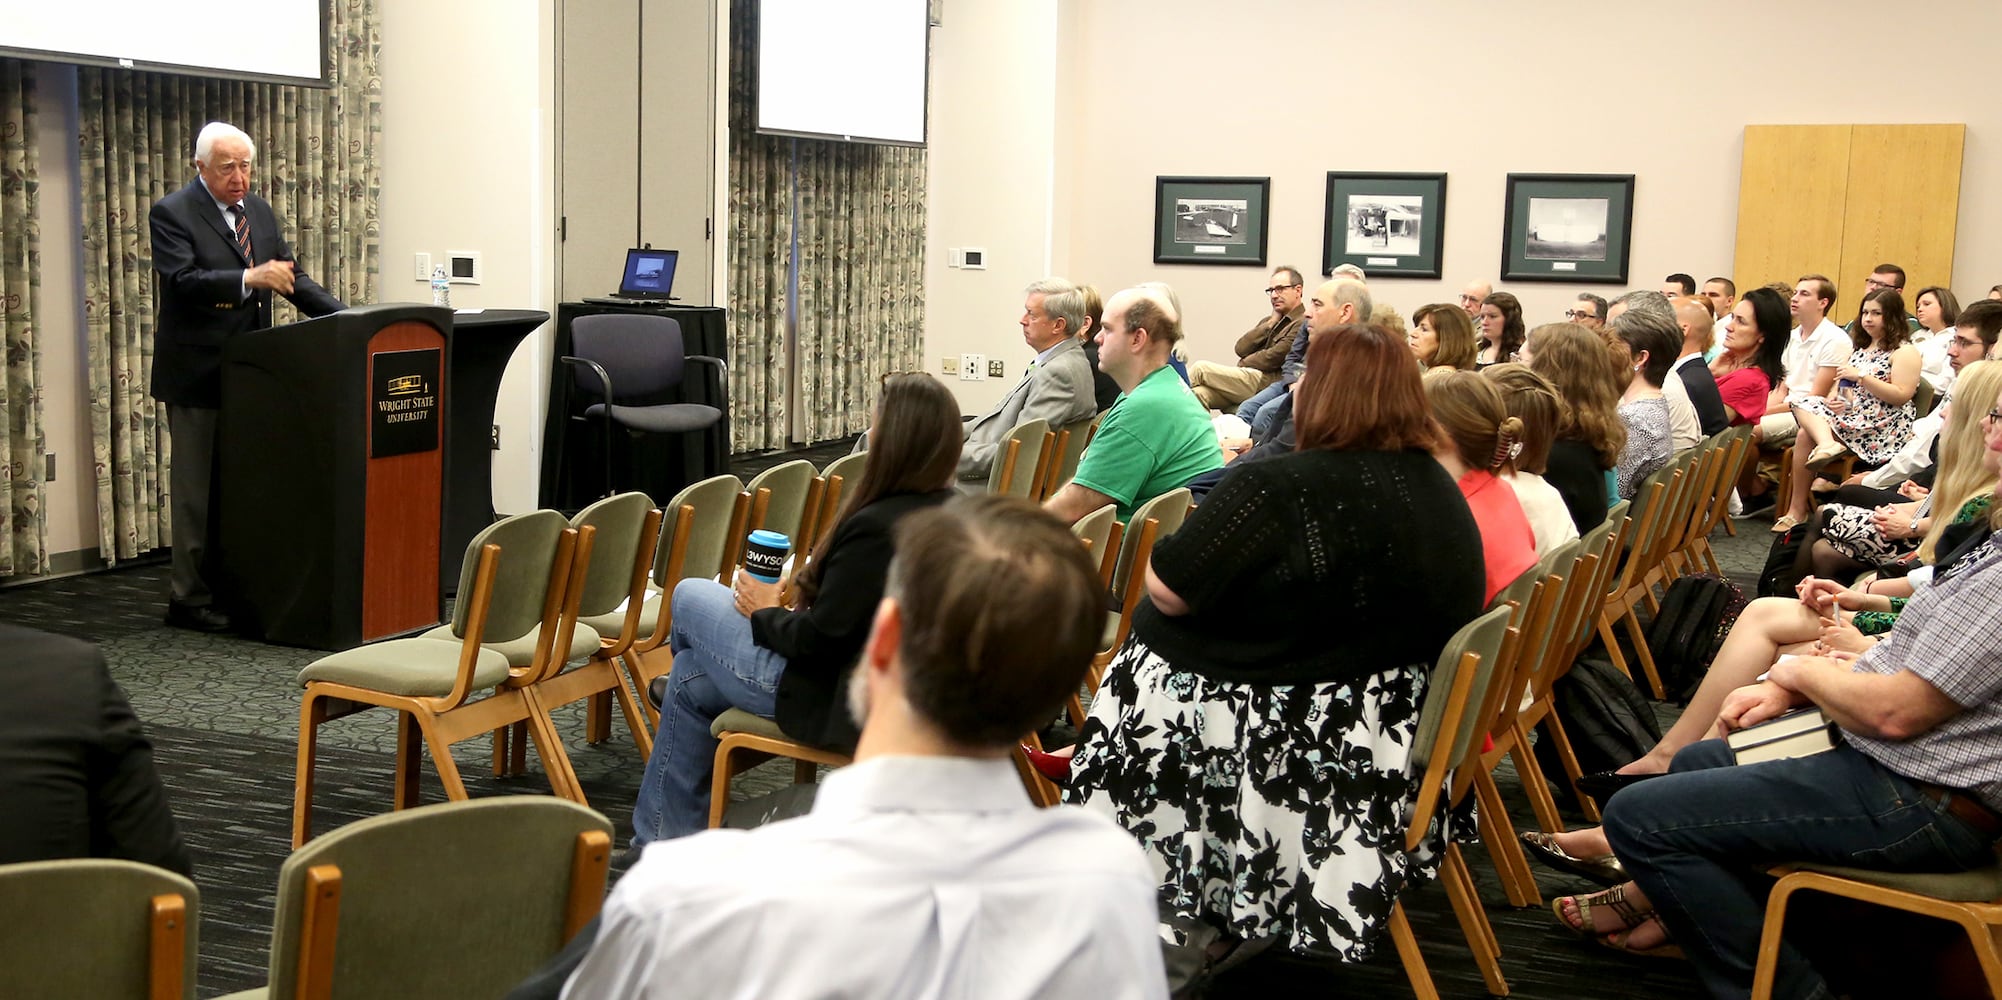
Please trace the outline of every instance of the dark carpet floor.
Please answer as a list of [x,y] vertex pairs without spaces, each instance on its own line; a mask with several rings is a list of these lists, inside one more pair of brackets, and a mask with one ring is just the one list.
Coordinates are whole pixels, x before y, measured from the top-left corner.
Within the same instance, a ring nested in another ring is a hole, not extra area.
[[[159,562],[0,591],[0,620],[97,641],[155,740],[160,769],[195,857],[203,896],[199,988],[205,998],[263,983],[276,874],[288,851],[298,707],[297,670],[319,654],[227,637],[206,636],[161,626],[167,567]],[[1592,947],[1561,932],[1546,910],[1507,908],[1483,849],[1467,852],[1503,950],[1503,968],[1517,997],[1555,999],[1613,996],[1695,998],[1702,993],[1680,963],[1625,958]],[[388,809],[394,736],[390,716],[367,713],[329,725],[322,736],[315,828],[320,832]],[[1409,988],[1388,942],[1373,961],[1345,968],[1269,954],[1252,960],[1216,984],[1214,996],[1333,995],[1409,996]],[[623,843],[642,764],[621,722],[614,724],[612,740],[595,747],[583,744],[581,706],[573,706],[556,720],[592,805],[612,819]],[[1405,904],[1442,995],[1475,998],[1487,994],[1442,891],[1435,885],[1413,894]],[[472,795],[548,794],[535,761],[525,779],[492,778],[485,740],[462,743],[455,755]],[[1735,541],[1719,532],[1716,545],[1728,571],[1743,583],[1755,577],[1769,542],[1763,521],[1748,521]],[[738,460],[732,469],[747,478],[764,466],[802,456],[820,464],[849,450],[845,442],[806,451]],[[738,800],[767,794],[789,782],[789,768],[775,762],[751,774],[734,791]],[[1505,774],[1502,786],[1519,829],[1534,827],[1515,778]],[[1546,896],[1585,888],[1576,882],[1552,875],[1541,882]],[[424,801],[443,800],[433,769],[425,766]]]

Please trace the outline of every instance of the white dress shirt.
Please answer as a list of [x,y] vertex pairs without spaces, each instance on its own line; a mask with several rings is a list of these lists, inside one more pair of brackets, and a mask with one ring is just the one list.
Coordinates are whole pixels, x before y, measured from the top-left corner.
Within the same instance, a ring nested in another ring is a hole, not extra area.
[[1501,477],[1514,491],[1532,530],[1537,557],[1544,558],[1568,541],[1579,538],[1579,533],[1561,494],[1540,475],[1519,471],[1512,474]]
[[1669,407],[1671,434],[1671,451],[1678,452],[1696,446],[1703,438],[1700,418],[1687,394],[1687,389],[1678,372],[1684,363],[1701,362],[1700,353],[1690,353],[1679,358],[1672,366],[1662,385],[1663,396]]
[[1922,361],[1922,376],[1938,391],[1946,391],[1952,384],[1955,373],[1946,354],[1957,333],[1957,327],[1948,327],[1937,333],[1931,333],[1922,327],[1911,335],[1911,341],[1919,350]]
[[1168,996],[1158,934],[1155,878],[1137,842],[1103,817],[1071,807],[1033,808],[1011,761],[932,757],[877,757],[835,771],[825,780],[809,815],[748,831],[720,830],[649,844],[641,860],[612,888],[595,945],[564,987],[564,999],[693,997],[771,1000],[836,997],[1151,1000]]
[[1876,469],[1864,475],[1861,485],[1877,489],[1892,489],[1932,465],[1931,449],[1948,416],[1950,399],[1943,398],[1930,414],[1913,421],[1910,437],[1892,458]]

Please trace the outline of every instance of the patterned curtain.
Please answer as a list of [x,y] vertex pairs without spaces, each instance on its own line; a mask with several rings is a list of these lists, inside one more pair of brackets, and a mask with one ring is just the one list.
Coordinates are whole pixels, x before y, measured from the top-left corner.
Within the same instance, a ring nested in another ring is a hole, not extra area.
[[[377,0],[328,0],[328,89],[87,68],[79,69],[85,313],[99,522],[99,553],[110,562],[169,544],[167,488],[170,455],[164,409],[148,395],[155,319],[148,218],[152,203],[193,180],[193,145],[201,126],[212,120],[229,121],[250,135],[258,148],[253,190],[273,204],[299,265],[346,303],[372,302],[379,272],[378,167],[381,121]],[[274,320],[281,324],[301,318],[280,299]]]
[[[755,133],[757,9],[750,0],[734,0],[731,13],[729,253],[728,281],[734,450],[774,449],[789,444],[786,409],[789,380],[784,336],[788,319],[795,325],[799,386],[808,443],[854,434],[867,427],[882,374],[922,369],[926,160],[925,149],[763,136]],[[788,301],[789,259],[797,245],[797,298]]]
[[0,576],[46,572],[42,470],[45,444],[41,418],[39,351],[34,323],[39,304],[40,260],[37,133],[32,65],[18,60],[0,59],[0,336],[4,346],[5,377],[0,386],[5,422],[0,427],[0,540]]

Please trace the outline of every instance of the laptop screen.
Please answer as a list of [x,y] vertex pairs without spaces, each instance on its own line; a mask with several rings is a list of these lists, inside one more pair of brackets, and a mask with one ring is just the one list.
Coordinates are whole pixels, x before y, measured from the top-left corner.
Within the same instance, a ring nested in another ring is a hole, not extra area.
[[677,250],[628,249],[625,268],[618,294],[626,297],[668,299],[671,293],[678,255]]

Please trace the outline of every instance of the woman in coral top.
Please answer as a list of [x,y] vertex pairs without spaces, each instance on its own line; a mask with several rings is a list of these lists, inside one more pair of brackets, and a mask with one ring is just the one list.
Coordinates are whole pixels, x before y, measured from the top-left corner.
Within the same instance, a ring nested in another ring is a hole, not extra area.
[[1423,378],[1427,399],[1436,423],[1446,432],[1435,448],[1434,456],[1457,482],[1478,527],[1483,548],[1485,577],[1484,601],[1491,602],[1496,594],[1537,563],[1535,535],[1514,490],[1501,477],[1513,473],[1524,431],[1521,419],[1509,415],[1495,385],[1475,372],[1434,369]]

